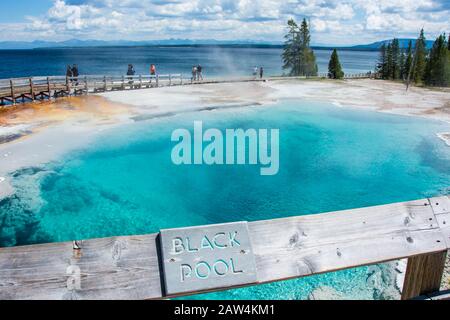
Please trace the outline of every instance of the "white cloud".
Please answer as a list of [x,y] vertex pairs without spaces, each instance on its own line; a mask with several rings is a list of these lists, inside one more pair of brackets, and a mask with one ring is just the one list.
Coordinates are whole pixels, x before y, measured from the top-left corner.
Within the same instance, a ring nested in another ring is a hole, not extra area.
[[9,40],[34,37],[47,40],[61,40],[71,38],[81,38],[146,40],[170,38],[180,38],[253,39],[272,41],[282,41],[286,22],[291,16],[299,20],[305,17],[311,20],[313,36],[313,43],[346,44],[359,43],[376,40],[387,37],[415,36],[423,25],[431,38],[444,31],[450,32],[448,0],[253,0],[59,0],[55,0],[52,6],[44,16],[27,17],[28,22],[23,24],[0,24],[2,40]]

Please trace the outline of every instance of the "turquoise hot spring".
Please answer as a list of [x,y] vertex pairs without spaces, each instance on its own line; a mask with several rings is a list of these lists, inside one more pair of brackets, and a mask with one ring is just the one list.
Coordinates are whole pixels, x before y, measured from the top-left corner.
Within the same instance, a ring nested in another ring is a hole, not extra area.
[[[260,105],[195,112],[138,121],[105,130],[94,142],[72,151],[46,165],[22,169],[11,174],[16,193],[0,202],[0,247],[125,235],[154,233],[161,229],[239,221],[252,221],[318,213],[405,201],[449,193],[450,179],[450,148],[435,134],[450,131],[448,123],[408,116],[401,116],[339,107],[331,104],[296,100],[282,100],[272,105]],[[278,174],[271,176],[260,176],[259,166],[240,165],[228,166],[201,165],[177,166],[171,162],[171,133],[178,128],[192,128],[196,120],[202,120],[205,128],[243,128],[277,128],[280,133],[280,165]],[[224,299],[306,299],[315,288],[326,286],[360,299],[389,299],[389,295],[377,285],[370,285],[374,271],[387,272],[384,265],[365,267],[310,277],[201,295],[193,298]],[[386,275],[381,286],[393,287],[394,283]]]

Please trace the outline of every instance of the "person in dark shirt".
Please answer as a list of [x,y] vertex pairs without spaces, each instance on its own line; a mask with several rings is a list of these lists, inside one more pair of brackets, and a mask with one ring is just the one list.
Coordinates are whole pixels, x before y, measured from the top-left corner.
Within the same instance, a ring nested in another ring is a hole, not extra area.
[[79,76],[79,72],[78,67],[75,63],[72,68],[72,74],[74,78],[75,76],[75,78]]
[[262,66],[260,68],[260,79],[262,79],[264,74],[264,70]]
[[75,63],[72,68],[72,77],[74,78],[73,81],[74,81],[76,85],[78,85],[78,81],[79,73],[78,67]]
[[130,76],[134,76],[135,74],[134,66],[131,64],[128,65],[127,75]]
[[133,82],[133,77],[135,74],[134,66],[131,64],[128,65],[127,75],[129,80],[129,84],[132,84]]
[[70,65],[68,65],[66,71],[66,77],[68,78],[72,78],[73,74],[72,69]]
[[197,67],[197,77],[198,81],[202,80],[203,82],[202,67],[200,64]]

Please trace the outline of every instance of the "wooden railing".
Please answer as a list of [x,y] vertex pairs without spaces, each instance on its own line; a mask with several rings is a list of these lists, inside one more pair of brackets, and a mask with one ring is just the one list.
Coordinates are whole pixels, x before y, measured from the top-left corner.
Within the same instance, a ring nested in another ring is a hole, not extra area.
[[0,104],[32,101],[54,97],[65,96],[73,94],[84,94],[108,91],[137,89],[177,85],[183,85],[183,76],[180,74],[163,75],[113,76],[100,76],[94,75],[74,77],[53,76],[49,77],[39,77],[21,78],[0,80]]
[[[98,75],[80,76],[75,78],[60,76],[38,77],[7,79],[0,79],[0,105],[8,105],[65,96],[121,90],[128,90],[192,84],[226,83],[231,82],[261,81],[283,79],[327,78],[328,76],[325,72],[313,77],[272,77],[261,79],[252,77],[230,78],[212,78],[201,81],[192,81],[190,77],[185,78],[182,74],[154,75],[120,76],[110,76]],[[358,74],[346,74],[344,79],[354,79],[375,78],[375,73],[362,73]]]
[[[364,73],[345,73],[344,75],[344,79],[372,79],[376,78],[377,74],[372,72],[368,72]],[[328,78],[328,73],[319,73],[317,77],[322,78]]]
[[[447,251],[450,247],[450,197],[444,196],[435,198],[322,214],[301,216],[248,223],[248,232],[252,245],[256,270],[256,282],[241,284],[251,285],[283,280],[406,258],[408,262],[402,297],[407,299],[439,290]],[[158,299],[170,297],[164,291],[162,263],[158,233],[140,236],[126,236],[62,243],[57,243],[0,249],[0,299]],[[79,273],[79,286],[73,286],[75,270]],[[231,289],[229,285],[214,290]]]

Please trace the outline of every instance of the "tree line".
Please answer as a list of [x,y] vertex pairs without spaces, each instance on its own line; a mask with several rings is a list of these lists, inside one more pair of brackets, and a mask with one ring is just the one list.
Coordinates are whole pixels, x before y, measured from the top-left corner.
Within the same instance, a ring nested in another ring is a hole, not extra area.
[[[288,22],[288,31],[285,37],[285,44],[282,56],[284,64],[283,69],[288,71],[288,76],[318,76],[318,68],[315,55],[310,46],[311,37],[310,35],[309,26],[305,18],[303,20],[300,26],[291,18]],[[342,79],[344,76],[336,48],[332,54],[330,59],[328,77],[335,79]]]
[[[423,84],[431,86],[450,86],[450,37],[446,38],[445,33],[438,36],[430,50],[427,49],[426,40],[423,28],[413,47],[413,43],[410,39],[407,50],[401,48],[399,39],[394,39],[388,43],[381,46],[379,60],[377,64],[376,71],[382,79],[391,80],[405,80],[408,84],[411,82],[419,85]],[[282,56],[284,62],[283,69],[288,71],[288,76],[318,76],[318,68],[315,55],[310,46],[311,38],[309,26],[305,18],[299,26],[292,18],[288,22],[288,31],[285,37],[285,41],[284,50]],[[334,49],[331,56],[328,67],[328,77],[334,79],[342,79],[344,75],[337,51],[338,50]]]
[[430,50],[426,48],[426,40],[423,28],[414,44],[410,41],[406,50],[402,49],[398,39],[393,39],[390,43],[381,45],[379,60],[377,66],[377,71],[382,79],[391,80],[402,80],[420,85],[424,84],[431,86],[450,86],[450,37],[447,39],[444,33],[438,36]]

